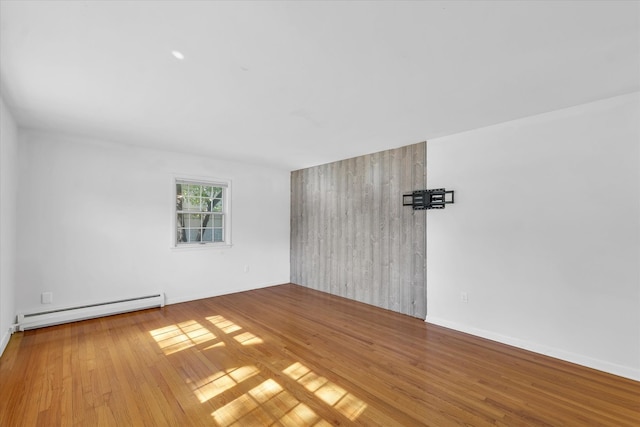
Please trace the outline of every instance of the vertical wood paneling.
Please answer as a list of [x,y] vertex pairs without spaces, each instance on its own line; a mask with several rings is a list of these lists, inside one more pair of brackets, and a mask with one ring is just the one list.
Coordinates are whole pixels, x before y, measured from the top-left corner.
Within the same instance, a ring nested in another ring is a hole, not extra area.
[[[328,227],[329,230],[337,230],[339,218],[339,204],[338,181],[334,178],[338,172],[338,165],[336,162],[329,164],[328,178],[331,189],[331,193],[329,209],[330,221]],[[338,250],[341,240],[337,232],[328,233],[331,247],[330,254],[332,261],[329,273],[330,277],[328,285],[329,287],[329,293],[336,294],[339,292],[339,283],[340,259],[338,255]]]
[[[339,199],[340,205],[338,221],[338,225],[336,229],[339,241],[338,260],[338,288],[337,295],[342,296],[346,296],[346,291],[348,284],[348,273],[344,263],[348,263],[348,248],[346,244],[348,217],[347,194],[348,190],[347,185],[347,161],[342,161],[338,163],[338,174],[333,178],[338,180],[339,186]],[[326,232],[332,232],[330,229]]]
[[[389,225],[389,246],[390,250],[389,257],[389,308],[394,311],[401,311],[399,298],[400,290],[400,268],[399,263],[401,262],[400,239],[400,218],[402,206],[397,201],[401,194],[400,183],[400,175],[402,171],[400,164],[402,161],[402,148],[390,151],[389,190],[388,221]],[[408,253],[403,256],[410,255]]]
[[390,178],[392,157],[390,151],[382,152],[383,160],[382,179],[381,184],[382,204],[380,208],[381,215],[380,219],[380,225],[382,232],[381,237],[382,255],[379,261],[379,267],[381,271],[381,275],[382,279],[377,289],[381,303],[380,307],[389,309],[390,307],[390,258],[390,230],[391,226],[389,222],[388,214],[389,206],[392,200],[390,192]]
[[354,214],[352,218],[353,228],[352,232],[353,238],[352,274],[353,292],[352,298],[359,301],[364,301],[363,297],[364,293],[362,288],[364,284],[363,275],[363,253],[364,246],[362,237],[364,229],[364,225],[363,188],[363,178],[364,174],[363,163],[364,156],[353,158],[353,168],[354,172],[353,177],[353,190],[349,199],[353,202],[353,208]]
[[[371,276],[370,283],[382,283],[382,275],[380,262],[381,258],[381,246],[383,229],[381,225],[381,211],[382,205],[381,190],[381,181],[382,157],[381,153],[376,153],[371,156],[371,164],[372,168],[371,181],[372,196],[371,203],[371,219],[370,228],[372,248],[371,263]],[[380,297],[379,290],[372,287],[372,290],[369,294],[369,303],[382,308],[383,303]]]
[[[399,249],[404,256],[400,255],[400,266],[401,276],[399,290],[399,306],[411,314],[414,310],[411,295],[412,295],[414,264],[414,256],[415,252],[414,243],[415,225],[413,220],[414,210],[399,205],[400,209],[400,242]],[[402,148],[402,169],[400,172],[400,188],[410,188],[412,184],[413,170],[413,147],[410,146]],[[405,252],[409,248],[409,253]]]
[[311,198],[312,202],[310,208],[312,212],[310,216],[311,220],[310,233],[311,262],[312,266],[311,270],[312,274],[307,279],[313,289],[321,289],[320,276],[321,269],[320,262],[320,253],[319,249],[320,241],[319,236],[321,200],[320,185],[320,174],[321,168],[310,168],[309,187],[311,192],[306,196]]
[[402,194],[426,187],[426,142],[292,172],[291,192],[291,282],[424,319],[426,313],[425,212],[402,206]]
[[[319,200],[315,201],[314,205],[317,210],[317,215],[315,215],[318,219],[316,227],[315,237],[317,241],[317,263],[318,267],[317,272],[317,289],[328,285],[327,278],[328,252],[325,243],[328,237],[327,233],[320,232],[322,225],[326,226],[328,223],[328,218],[327,211],[329,203],[329,199],[327,199],[328,193],[326,174],[327,165],[322,165],[317,168],[318,174],[318,184],[317,191]],[[326,200],[322,201],[323,196]]]
[[372,160],[374,156],[363,157],[362,196],[362,214],[363,218],[362,229],[360,237],[362,244],[362,256],[361,267],[362,271],[359,292],[360,300],[369,304],[373,303],[372,301],[374,293],[369,291],[368,287],[373,283],[372,276],[373,253],[372,249],[374,230],[372,230],[372,218],[375,213],[375,207],[373,204],[373,198],[372,190],[373,186],[372,175]]
[[[414,265],[413,269],[412,302],[414,309],[414,316],[420,317],[422,313],[426,313],[427,308],[426,279],[426,213],[418,214],[414,211],[415,218],[413,222],[414,230]],[[413,173],[413,182],[424,182],[424,188],[426,188],[426,143],[414,146]]]

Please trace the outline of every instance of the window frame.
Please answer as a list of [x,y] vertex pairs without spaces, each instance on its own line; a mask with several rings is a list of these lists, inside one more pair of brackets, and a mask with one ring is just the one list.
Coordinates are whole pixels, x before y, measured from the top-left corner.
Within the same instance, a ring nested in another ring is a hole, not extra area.
[[[232,246],[231,235],[231,180],[210,177],[179,174],[175,174],[171,176],[171,233],[170,248],[180,250],[206,249],[215,248],[228,248]],[[223,241],[219,242],[178,242],[177,229],[178,231],[177,222],[178,212],[176,200],[177,200],[177,185],[183,183],[219,187],[223,189],[222,198],[222,209],[220,212],[223,218]]]

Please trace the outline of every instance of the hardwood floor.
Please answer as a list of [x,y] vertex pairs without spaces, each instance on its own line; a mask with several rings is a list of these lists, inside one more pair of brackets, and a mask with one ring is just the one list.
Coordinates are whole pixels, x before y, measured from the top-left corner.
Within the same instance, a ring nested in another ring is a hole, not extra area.
[[640,426],[640,383],[424,323],[417,319],[293,285],[284,285],[175,305],[15,334],[0,361],[0,426],[163,426],[281,426],[367,425],[372,426],[466,425],[535,426]]

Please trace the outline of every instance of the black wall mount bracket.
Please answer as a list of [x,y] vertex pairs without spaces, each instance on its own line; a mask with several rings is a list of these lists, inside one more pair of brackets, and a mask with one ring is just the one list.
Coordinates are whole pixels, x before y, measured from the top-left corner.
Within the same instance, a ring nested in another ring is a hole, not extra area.
[[444,187],[439,189],[425,190],[419,190],[403,195],[403,206],[412,206],[414,210],[437,209],[444,209],[446,204],[450,204],[454,203],[454,190],[447,191]]

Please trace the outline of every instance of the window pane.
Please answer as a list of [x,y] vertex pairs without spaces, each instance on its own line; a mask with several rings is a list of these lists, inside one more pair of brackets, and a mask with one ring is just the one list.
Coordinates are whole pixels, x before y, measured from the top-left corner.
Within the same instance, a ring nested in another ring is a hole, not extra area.
[[212,211],[219,212],[223,211],[223,189],[220,187],[216,187],[214,190],[212,197]]
[[202,196],[201,195],[202,186],[198,185],[190,184],[188,187],[188,192],[190,196],[198,197]]
[[207,229],[203,229],[203,234],[202,241],[211,242],[213,242],[213,229],[209,228],[205,228]]
[[192,228],[197,227],[201,227],[202,223],[201,224],[202,219],[200,214],[183,214],[185,223],[184,226],[187,227]]
[[182,184],[176,184],[176,210],[183,210],[183,205]]
[[188,229],[187,232],[188,242],[199,242],[200,240],[200,229]]
[[214,241],[217,242],[222,242],[223,240],[223,230],[217,228],[213,230],[214,232]]
[[183,203],[182,204],[183,210],[200,211],[200,206],[201,200],[200,196],[201,190],[201,186],[197,185],[189,184],[182,184]]
[[213,226],[216,227],[222,227],[223,225],[223,219],[222,215],[214,215],[213,218]]
[[199,197],[191,196],[187,196],[184,198],[183,205],[183,210],[196,211],[200,211],[200,206],[201,200]]
[[177,233],[177,242],[187,242],[187,233],[185,229],[183,228],[178,228]]

